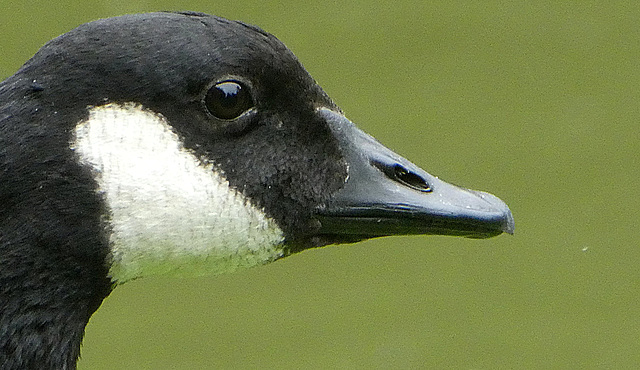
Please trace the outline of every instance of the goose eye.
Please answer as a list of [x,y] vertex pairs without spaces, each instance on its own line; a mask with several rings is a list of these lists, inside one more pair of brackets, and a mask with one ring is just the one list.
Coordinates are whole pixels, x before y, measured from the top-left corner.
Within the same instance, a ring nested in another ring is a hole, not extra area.
[[229,120],[235,119],[254,106],[253,101],[248,88],[239,82],[233,81],[223,81],[212,86],[208,91],[204,99],[204,103],[209,112],[214,116],[220,119]]

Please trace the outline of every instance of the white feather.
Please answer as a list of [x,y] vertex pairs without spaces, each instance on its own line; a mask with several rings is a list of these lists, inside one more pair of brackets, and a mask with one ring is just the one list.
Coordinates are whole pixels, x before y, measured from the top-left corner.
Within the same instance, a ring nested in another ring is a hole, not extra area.
[[268,217],[240,193],[230,187],[227,180],[210,164],[203,163],[191,152],[183,147],[179,138],[163,116],[131,103],[122,105],[111,104],[91,108],[89,118],[76,127],[74,140],[71,144],[82,162],[92,168],[110,211],[112,259],[111,277],[119,283],[145,275],[171,272],[183,274],[204,274],[219,273],[266,263],[283,255],[283,233],[273,220]]

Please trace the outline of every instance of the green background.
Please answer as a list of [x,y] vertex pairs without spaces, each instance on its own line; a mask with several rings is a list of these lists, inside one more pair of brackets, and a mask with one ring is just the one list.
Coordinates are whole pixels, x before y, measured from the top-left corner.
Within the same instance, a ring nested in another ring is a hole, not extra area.
[[516,234],[481,241],[447,237],[393,237],[308,251],[263,267],[224,276],[180,279],[161,277],[143,279],[119,286],[90,320],[82,349],[81,369],[212,368],[450,368],[473,369],[508,368],[632,368],[640,366],[640,250],[638,246],[640,81],[640,5],[599,1],[282,1],[23,1],[3,2],[0,14],[0,78],[10,75],[46,41],[86,21],[125,13],[158,10],[196,10],[254,23],[276,35],[292,49],[315,78],[354,122],[391,148],[444,180],[497,194],[511,206],[516,222]]

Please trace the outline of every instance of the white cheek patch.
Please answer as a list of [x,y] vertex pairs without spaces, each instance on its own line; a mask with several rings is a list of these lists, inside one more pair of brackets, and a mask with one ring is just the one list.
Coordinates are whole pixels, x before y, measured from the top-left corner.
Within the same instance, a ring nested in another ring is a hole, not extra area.
[[83,164],[90,166],[95,173],[100,192],[104,194],[110,212],[112,260],[111,277],[119,283],[145,275],[172,272],[182,274],[214,274],[257,265],[274,260],[283,255],[283,233],[273,220],[269,218],[240,193],[230,187],[226,179],[209,164],[205,164],[185,148],[164,117],[134,104],[110,105],[91,108],[89,118],[76,127],[74,141],[71,145]]

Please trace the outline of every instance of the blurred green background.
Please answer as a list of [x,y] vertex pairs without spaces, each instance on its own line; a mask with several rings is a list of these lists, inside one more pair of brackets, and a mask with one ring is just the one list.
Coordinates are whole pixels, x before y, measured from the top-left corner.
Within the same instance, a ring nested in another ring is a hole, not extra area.
[[139,1],[135,0],[43,1],[3,2],[0,18],[1,49],[0,78],[13,74],[44,42],[87,21],[126,13],[159,10],[196,10],[257,24],[280,38],[295,52],[309,71],[355,123],[394,150],[447,181],[496,194],[510,205],[516,220],[516,234],[483,241],[446,237],[395,237],[308,251],[263,267],[224,276],[183,279],[157,277],[131,282],[117,288],[93,317],[86,331],[80,369],[309,368],[637,368],[640,364],[640,249],[638,245],[640,87],[640,5],[630,2],[576,1],[304,1]]

